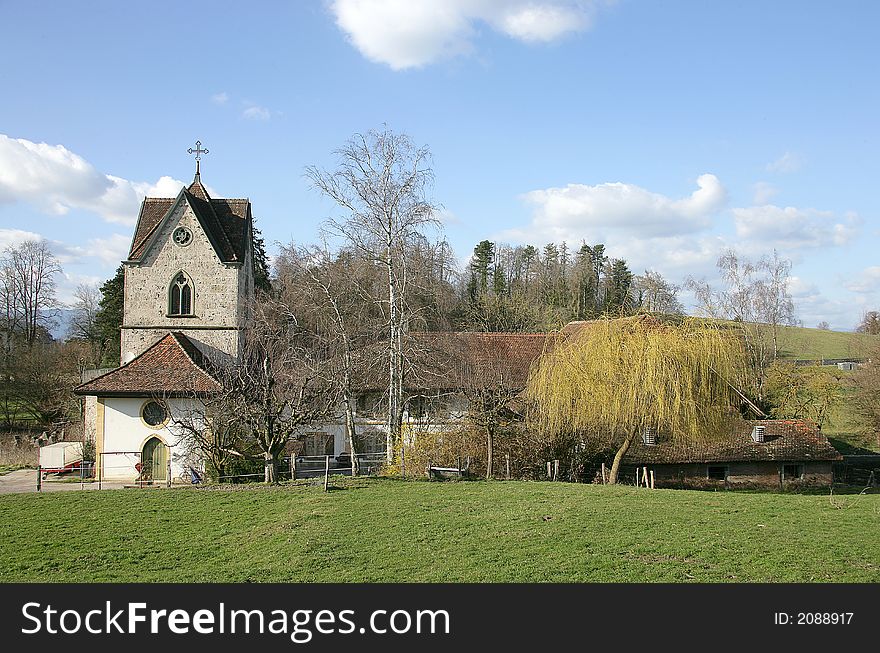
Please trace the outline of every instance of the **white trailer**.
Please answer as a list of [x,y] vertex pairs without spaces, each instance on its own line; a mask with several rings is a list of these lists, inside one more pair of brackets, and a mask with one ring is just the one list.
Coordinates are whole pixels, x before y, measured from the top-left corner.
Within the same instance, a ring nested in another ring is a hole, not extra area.
[[46,445],[40,448],[40,466],[41,470],[44,474],[51,473],[60,473],[68,471],[72,471],[77,468],[82,460],[82,444],[79,442],[60,442],[52,444]]

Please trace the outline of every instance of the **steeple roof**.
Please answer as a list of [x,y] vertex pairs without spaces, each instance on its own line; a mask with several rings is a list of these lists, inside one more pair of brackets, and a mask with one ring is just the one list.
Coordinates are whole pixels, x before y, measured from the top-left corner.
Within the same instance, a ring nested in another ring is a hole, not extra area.
[[187,189],[188,192],[198,198],[205,201],[210,202],[211,199],[206,189],[202,183],[200,178],[200,174],[197,172],[193,181]]
[[189,204],[221,261],[227,263],[243,263],[250,236],[251,206],[248,199],[215,199],[210,197],[197,172],[193,181],[188,187],[183,188],[176,198],[145,198],[141,206],[137,224],[128,257],[129,262],[139,262],[149,248],[151,242],[179,203],[184,201]]

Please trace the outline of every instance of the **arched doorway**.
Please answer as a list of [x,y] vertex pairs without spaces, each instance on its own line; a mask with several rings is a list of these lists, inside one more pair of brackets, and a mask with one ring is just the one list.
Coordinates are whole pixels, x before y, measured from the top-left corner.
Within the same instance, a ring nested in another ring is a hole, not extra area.
[[166,481],[168,454],[167,446],[157,437],[153,436],[146,441],[143,447],[141,459],[141,467],[143,480],[162,481]]

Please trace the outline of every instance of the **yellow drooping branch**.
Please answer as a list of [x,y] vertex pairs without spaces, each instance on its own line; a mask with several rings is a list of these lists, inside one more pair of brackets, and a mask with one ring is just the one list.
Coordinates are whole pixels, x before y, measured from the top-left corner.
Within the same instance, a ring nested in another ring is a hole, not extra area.
[[543,430],[551,434],[570,432],[600,432],[621,437],[649,426],[672,437],[698,439],[712,433],[729,412],[732,396],[729,381],[739,378],[743,365],[742,344],[731,332],[703,321],[687,320],[675,325],[665,324],[646,316],[633,318],[590,322],[558,342],[544,354],[532,371],[527,392],[537,408],[532,419]]

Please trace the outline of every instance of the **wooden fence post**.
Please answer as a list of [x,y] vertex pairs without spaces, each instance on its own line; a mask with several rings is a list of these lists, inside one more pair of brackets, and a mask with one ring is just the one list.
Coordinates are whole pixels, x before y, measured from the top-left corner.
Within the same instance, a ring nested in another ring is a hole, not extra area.
[[172,487],[171,461],[170,452],[169,454],[169,459],[167,463],[167,470],[166,474],[167,476],[167,480],[166,484],[168,488]]
[[294,452],[291,452],[289,462],[289,466],[290,470],[291,480],[296,480],[297,475],[296,464],[296,456]]
[[506,478],[506,480],[510,481],[510,458],[509,453],[506,453],[505,456]]
[[558,480],[559,466],[559,461],[558,459],[554,459],[554,467],[553,480],[556,481]]
[[653,471],[653,468],[650,472],[650,487],[652,490],[656,487],[655,486],[654,469]]
[[551,467],[551,463],[550,461],[546,461],[547,473],[548,480],[552,480]]
[[602,461],[601,468],[602,483],[605,484],[607,483],[606,478],[606,469],[604,461],[603,463]]
[[325,464],[324,487],[324,492],[328,491],[329,483],[329,464],[330,456],[326,454],[325,459]]
[[39,465],[37,469],[37,474],[36,491],[40,492],[41,490],[42,474],[42,469]]

